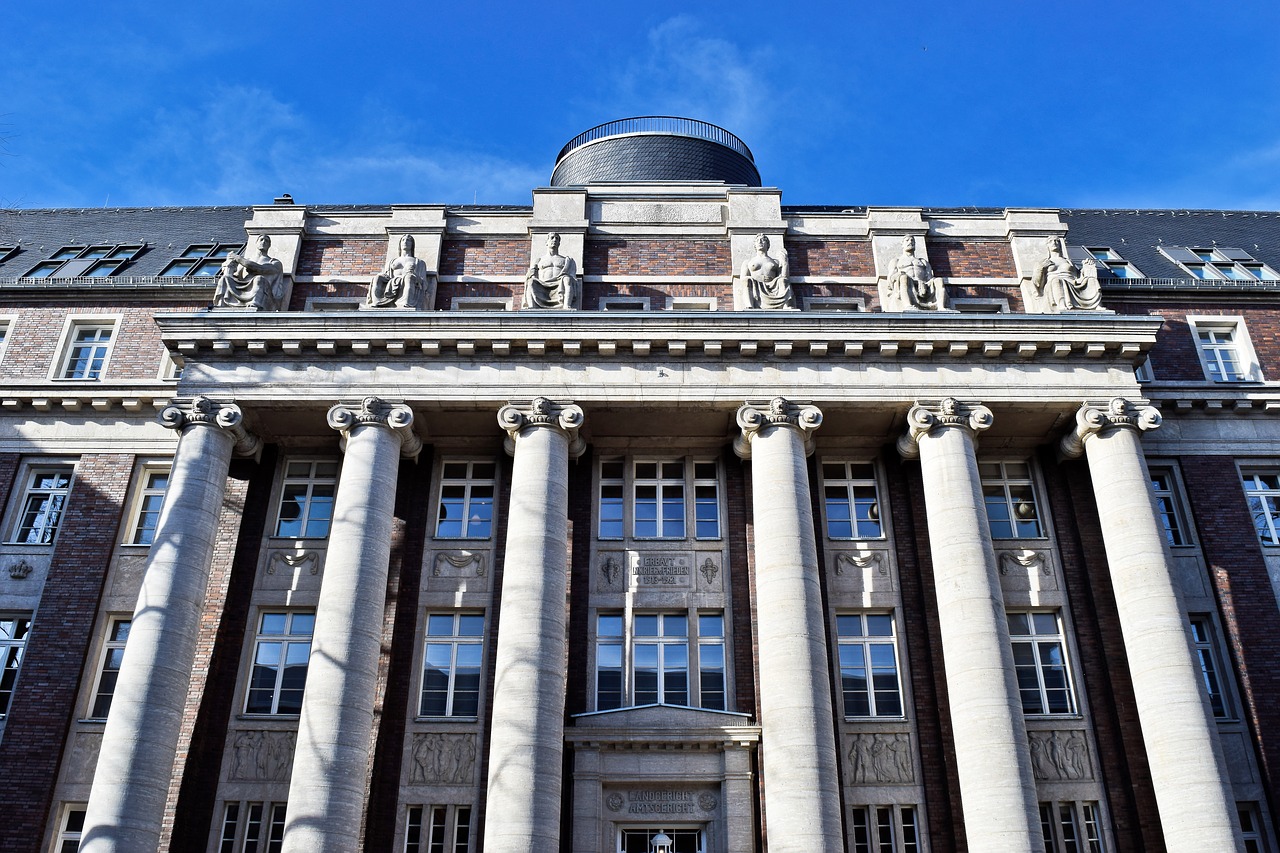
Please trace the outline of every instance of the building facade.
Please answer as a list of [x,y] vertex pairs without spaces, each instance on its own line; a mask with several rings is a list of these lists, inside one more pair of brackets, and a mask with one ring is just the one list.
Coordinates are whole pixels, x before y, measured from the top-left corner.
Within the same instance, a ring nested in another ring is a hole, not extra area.
[[692,120],[636,119],[602,125],[571,141],[529,206],[310,205],[286,197],[259,207],[7,211],[0,215],[0,714],[3,851],[322,851],[650,853],[1036,851],[1273,851],[1280,767],[1280,212],[803,207],[763,183],[745,144],[724,130]]

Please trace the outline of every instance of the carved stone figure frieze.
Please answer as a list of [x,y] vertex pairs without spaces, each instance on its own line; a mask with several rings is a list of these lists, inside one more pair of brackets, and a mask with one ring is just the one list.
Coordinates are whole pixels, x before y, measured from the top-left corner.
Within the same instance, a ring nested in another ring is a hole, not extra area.
[[263,311],[282,311],[285,307],[286,289],[282,262],[267,254],[271,244],[270,236],[260,234],[255,241],[256,254],[250,257],[237,253],[230,253],[224,262],[216,279],[213,307]]
[[852,780],[857,784],[907,784],[915,780],[910,737],[907,733],[883,733],[860,733],[852,736],[848,755],[852,771]]
[[1101,310],[1101,295],[1096,262],[1091,257],[1083,260],[1082,269],[1078,270],[1066,254],[1065,239],[1051,236],[1046,243],[1047,256],[1037,264],[1030,281],[1030,287],[1023,286],[1024,299],[1028,313],[1055,313],[1088,310]]
[[797,310],[796,299],[789,280],[788,258],[784,247],[777,249],[777,258],[769,254],[771,244],[767,235],[760,234],[755,237],[756,254],[743,262],[734,286],[735,298],[735,310]]
[[232,753],[228,778],[232,781],[259,781],[288,782],[292,766],[295,744],[296,733],[292,731],[243,730],[236,732],[231,742]]
[[783,427],[797,429],[804,438],[806,453],[813,453],[812,434],[822,423],[822,412],[816,406],[792,402],[782,397],[774,397],[764,410],[759,405],[748,403],[739,408],[736,420],[741,432],[734,440],[734,450],[742,459],[750,458],[751,443],[757,434],[770,427]]
[[881,309],[887,312],[895,312],[919,310],[939,310],[946,307],[945,285],[942,279],[935,277],[931,266],[926,259],[917,255],[917,237],[908,234],[902,240],[902,254],[892,262],[880,287]]
[[1028,733],[1033,771],[1036,779],[1042,781],[1067,781],[1093,779],[1093,771],[1089,748],[1083,731],[1077,730],[1064,731],[1052,730],[1048,731],[1032,731]]
[[420,310],[433,310],[435,300],[436,276],[428,271],[424,261],[416,257],[414,237],[406,234],[399,241],[399,256],[389,262],[382,271],[372,276],[365,304],[370,308],[394,308]]
[[535,260],[528,269],[522,305],[523,309],[547,309],[578,310],[581,305],[581,284],[574,259],[560,254],[559,250],[561,239],[558,233],[550,233],[546,239],[546,252]]
[[897,443],[898,450],[904,458],[912,459],[919,456],[919,439],[936,429],[950,427],[961,427],[976,434],[991,427],[994,418],[990,409],[978,403],[964,403],[951,397],[942,399],[935,408],[918,403],[910,409],[907,416],[908,426],[907,433],[900,437]]
[[1094,405],[1085,404],[1076,413],[1076,428],[1061,439],[1060,448],[1063,455],[1069,458],[1079,458],[1084,452],[1084,444],[1090,437],[1112,429],[1132,429],[1141,433],[1156,429],[1162,424],[1162,417],[1156,409],[1142,401],[1137,404],[1118,397],[1110,400],[1104,408]]
[[585,452],[585,442],[578,433],[584,422],[584,413],[580,407],[571,403],[557,403],[540,395],[527,404],[512,403],[502,407],[498,413],[499,426],[509,434],[504,444],[508,454],[514,455],[516,437],[526,430],[534,428],[551,428],[563,430],[569,438],[569,452],[575,458]]
[[474,733],[414,733],[412,744],[412,761],[410,771],[410,784],[419,785],[443,784],[464,785],[473,783],[477,752]]

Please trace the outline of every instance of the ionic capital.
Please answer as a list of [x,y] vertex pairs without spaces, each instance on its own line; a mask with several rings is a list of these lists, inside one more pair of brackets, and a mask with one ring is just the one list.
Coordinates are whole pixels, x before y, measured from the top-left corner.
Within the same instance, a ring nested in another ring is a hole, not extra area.
[[401,456],[408,458],[416,458],[422,447],[422,441],[413,429],[414,414],[408,405],[386,401],[369,395],[358,403],[338,403],[327,412],[328,425],[342,434],[342,444],[344,451],[352,431],[361,426],[376,426],[388,429],[398,435],[401,441]]
[[1063,437],[1060,443],[1060,451],[1065,458],[1079,458],[1084,452],[1084,444],[1087,439],[1095,435],[1117,429],[1129,429],[1141,433],[1158,428],[1162,422],[1162,417],[1156,409],[1142,401],[1135,403],[1124,398],[1116,397],[1109,401],[1104,408],[1086,403],[1076,413],[1076,428]]
[[514,401],[500,409],[497,416],[499,426],[509,434],[504,444],[507,454],[514,455],[516,438],[527,430],[539,428],[550,428],[562,431],[568,437],[570,454],[576,458],[585,451],[586,443],[578,433],[584,422],[584,412],[579,406],[567,402],[561,403],[539,396],[526,403],[522,401]]
[[737,410],[736,421],[741,433],[734,439],[734,450],[740,458],[750,459],[752,441],[764,430],[771,427],[783,427],[797,430],[801,435],[807,456],[813,452],[812,433],[821,425],[823,417],[821,410],[812,405],[793,402],[781,397],[775,397],[766,404],[748,402]]
[[161,426],[181,432],[190,427],[205,426],[223,429],[234,439],[233,454],[243,457],[255,456],[262,447],[259,437],[247,431],[243,424],[243,413],[239,406],[229,401],[217,401],[202,395],[187,399],[177,399],[160,411],[157,417]]
[[912,459],[919,457],[919,442],[922,437],[936,430],[955,427],[964,429],[974,436],[990,427],[994,419],[990,408],[978,403],[966,403],[948,396],[934,405],[919,403],[912,406],[907,415],[908,427],[906,433],[898,439],[897,447],[903,458]]

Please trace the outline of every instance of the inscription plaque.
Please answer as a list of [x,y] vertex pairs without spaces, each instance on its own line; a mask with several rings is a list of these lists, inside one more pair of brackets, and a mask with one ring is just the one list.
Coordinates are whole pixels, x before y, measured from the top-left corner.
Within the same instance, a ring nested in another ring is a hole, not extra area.
[[692,555],[687,553],[663,552],[628,552],[629,573],[632,584],[637,587],[676,588],[692,588],[694,572]]

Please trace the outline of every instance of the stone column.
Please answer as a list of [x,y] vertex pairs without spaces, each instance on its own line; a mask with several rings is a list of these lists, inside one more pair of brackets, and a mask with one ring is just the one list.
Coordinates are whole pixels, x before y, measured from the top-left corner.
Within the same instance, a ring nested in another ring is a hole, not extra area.
[[157,850],[188,691],[230,459],[234,453],[252,456],[259,448],[259,440],[245,431],[239,407],[198,397],[188,404],[167,406],[158,417],[163,426],[180,431],[168,488],[132,621],[132,626],[104,733],[88,805],[80,849],[94,853],[144,853]]
[[367,779],[399,459],[403,456],[415,458],[422,444],[412,430],[413,412],[406,406],[369,397],[356,406],[339,404],[328,411],[328,425],[341,432],[345,457],[336,496],[320,592],[290,784],[283,850],[289,853],[352,853],[359,849]]
[[1103,409],[1085,404],[1077,414],[1077,428],[1060,443],[1065,457],[1087,456],[1141,726],[1167,849],[1172,853],[1243,849],[1236,825],[1234,801],[1212,715],[1203,692],[1198,665],[1190,649],[1187,623],[1169,561],[1163,528],[1154,507],[1149,475],[1140,444],[1140,433],[1160,426],[1161,417],[1153,407],[1135,405],[1116,397]]
[[765,409],[746,404],[736,414],[741,433],[733,445],[739,456],[752,460],[755,572],[765,814],[769,848],[772,853],[843,850],[844,844],[839,805],[839,777],[824,614],[822,608],[813,514],[805,457],[811,452],[810,434],[821,424],[822,414],[815,406],[800,406],[777,397]]
[[914,405],[908,415],[909,432],[898,441],[901,454],[921,461],[930,545],[938,603],[938,613],[955,746],[955,760],[969,850],[973,853],[1020,853],[1044,848],[1025,722],[1017,686],[1004,604],[975,455],[975,435],[992,424],[992,412],[982,405],[966,405],[948,397],[935,409]]
[[566,598],[568,583],[568,461],[586,449],[578,434],[584,415],[579,407],[538,397],[527,405],[506,405],[498,412],[498,424],[509,433],[505,448],[514,458],[495,666],[484,848],[491,853],[524,853],[559,849],[567,649]]

